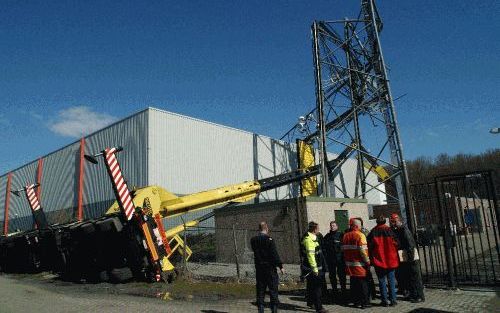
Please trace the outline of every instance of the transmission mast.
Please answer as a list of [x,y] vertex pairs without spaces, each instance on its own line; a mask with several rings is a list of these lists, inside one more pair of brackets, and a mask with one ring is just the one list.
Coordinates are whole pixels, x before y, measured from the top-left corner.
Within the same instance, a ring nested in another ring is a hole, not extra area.
[[[408,189],[408,179],[394,105],[380,41],[380,35],[383,25],[373,0],[362,0],[360,12],[356,18],[348,18],[332,21],[315,21],[311,26],[316,95],[316,107],[299,119],[299,123],[286,133],[281,139],[291,143],[298,139],[312,144],[318,153],[322,177],[321,196],[327,196],[340,192],[343,197],[364,198],[373,190],[386,195],[387,203],[398,205],[402,215],[412,230],[414,230],[414,215],[410,205]],[[357,166],[354,193],[349,195],[339,185],[339,174],[331,171],[325,166],[328,156],[354,145],[356,150]]]

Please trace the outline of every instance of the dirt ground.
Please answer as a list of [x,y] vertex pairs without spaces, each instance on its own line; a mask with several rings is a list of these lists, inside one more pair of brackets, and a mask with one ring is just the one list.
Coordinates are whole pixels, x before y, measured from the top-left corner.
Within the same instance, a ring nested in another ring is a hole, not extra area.
[[[253,284],[240,284],[229,281],[221,283],[204,281],[200,282],[177,281],[173,284],[151,284],[132,282],[120,284],[101,283],[97,284],[79,284],[62,281],[52,274],[44,273],[33,275],[0,275],[0,313],[35,312],[39,313],[52,312],[197,312],[213,313],[234,312],[255,312]],[[457,291],[426,289],[427,301],[418,305],[402,301],[396,308],[384,308],[375,306],[367,312],[500,312],[499,290],[461,290]],[[280,286],[280,312],[313,312],[304,304],[303,293],[303,286],[296,284]],[[326,307],[332,312],[351,312],[356,310],[351,307],[327,304]]]

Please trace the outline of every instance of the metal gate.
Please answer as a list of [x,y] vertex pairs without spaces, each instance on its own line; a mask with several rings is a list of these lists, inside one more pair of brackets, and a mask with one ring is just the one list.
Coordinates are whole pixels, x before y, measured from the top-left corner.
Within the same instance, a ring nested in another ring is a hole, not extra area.
[[425,285],[446,285],[452,287],[459,285],[500,285],[500,265],[499,226],[498,222],[499,214],[499,207],[492,178],[493,173],[488,171],[470,173],[437,177],[433,183],[412,185],[411,191],[417,225],[417,238],[420,253],[422,274]]

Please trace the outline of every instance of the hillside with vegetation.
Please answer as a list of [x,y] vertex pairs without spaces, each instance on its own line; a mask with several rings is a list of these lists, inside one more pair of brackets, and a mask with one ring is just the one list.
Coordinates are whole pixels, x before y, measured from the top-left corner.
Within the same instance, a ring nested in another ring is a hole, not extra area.
[[492,149],[476,155],[472,154],[459,154],[452,156],[445,153],[441,154],[434,158],[426,157],[421,157],[407,162],[407,166],[410,184],[424,183],[433,181],[434,177],[446,175],[485,170],[494,170],[493,178],[497,193],[500,193],[500,149]]

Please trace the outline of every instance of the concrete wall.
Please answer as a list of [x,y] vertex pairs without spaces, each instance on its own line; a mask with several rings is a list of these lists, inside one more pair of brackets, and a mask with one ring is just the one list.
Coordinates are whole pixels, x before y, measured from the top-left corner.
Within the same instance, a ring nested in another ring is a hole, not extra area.
[[375,222],[369,220],[369,215],[367,203],[365,200],[334,198],[326,198],[312,197],[306,199],[306,208],[307,216],[306,214],[307,221],[314,221],[320,225],[320,232],[324,235],[329,232],[329,222],[335,220],[335,210],[347,210],[348,214],[348,219],[354,217],[361,217],[363,220],[366,228],[370,229],[375,226]]
[[[215,211],[215,217],[216,257],[218,262],[227,262],[234,263],[235,259],[234,246],[234,238],[236,238],[237,249],[240,262],[245,263],[253,263],[253,253],[250,245],[250,241],[252,237],[258,234],[258,224],[262,221],[267,221],[271,231],[271,235],[275,241],[278,251],[284,263],[295,263],[300,257],[299,245],[298,244],[300,235],[299,228],[301,228],[298,223],[303,221],[305,217],[300,208],[303,207],[304,200],[299,200],[299,211],[297,208],[297,199],[289,199],[249,205],[228,209],[219,209]],[[233,236],[232,226],[234,225],[236,236]],[[298,215],[303,217],[298,219]]]
[[[236,237],[237,253],[240,263],[253,263],[253,255],[250,244],[250,239],[258,233],[257,229],[260,221],[267,221],[271,230],[271,235],[276,244],[278,251],[284,263],[296,264],[300,262],[300,239],[307,230],[308,221],[314,221],[319,224],[321,233],[326,234],[329,230],[329,222],[335,218],[335,210],[348,210],[348,218],[355,217],[362,217],[369,229],[375,224],[368,220],[368,208],[366,201],[349,199],[297,198],[287,200],[274,201],[257,204],[247,205],[229,209],[221,209],[215,210],[216,242],[216,258],[218,262],[229,263],[235,263],[234,242]],[[235,225],[235,237],[232,229]]]

